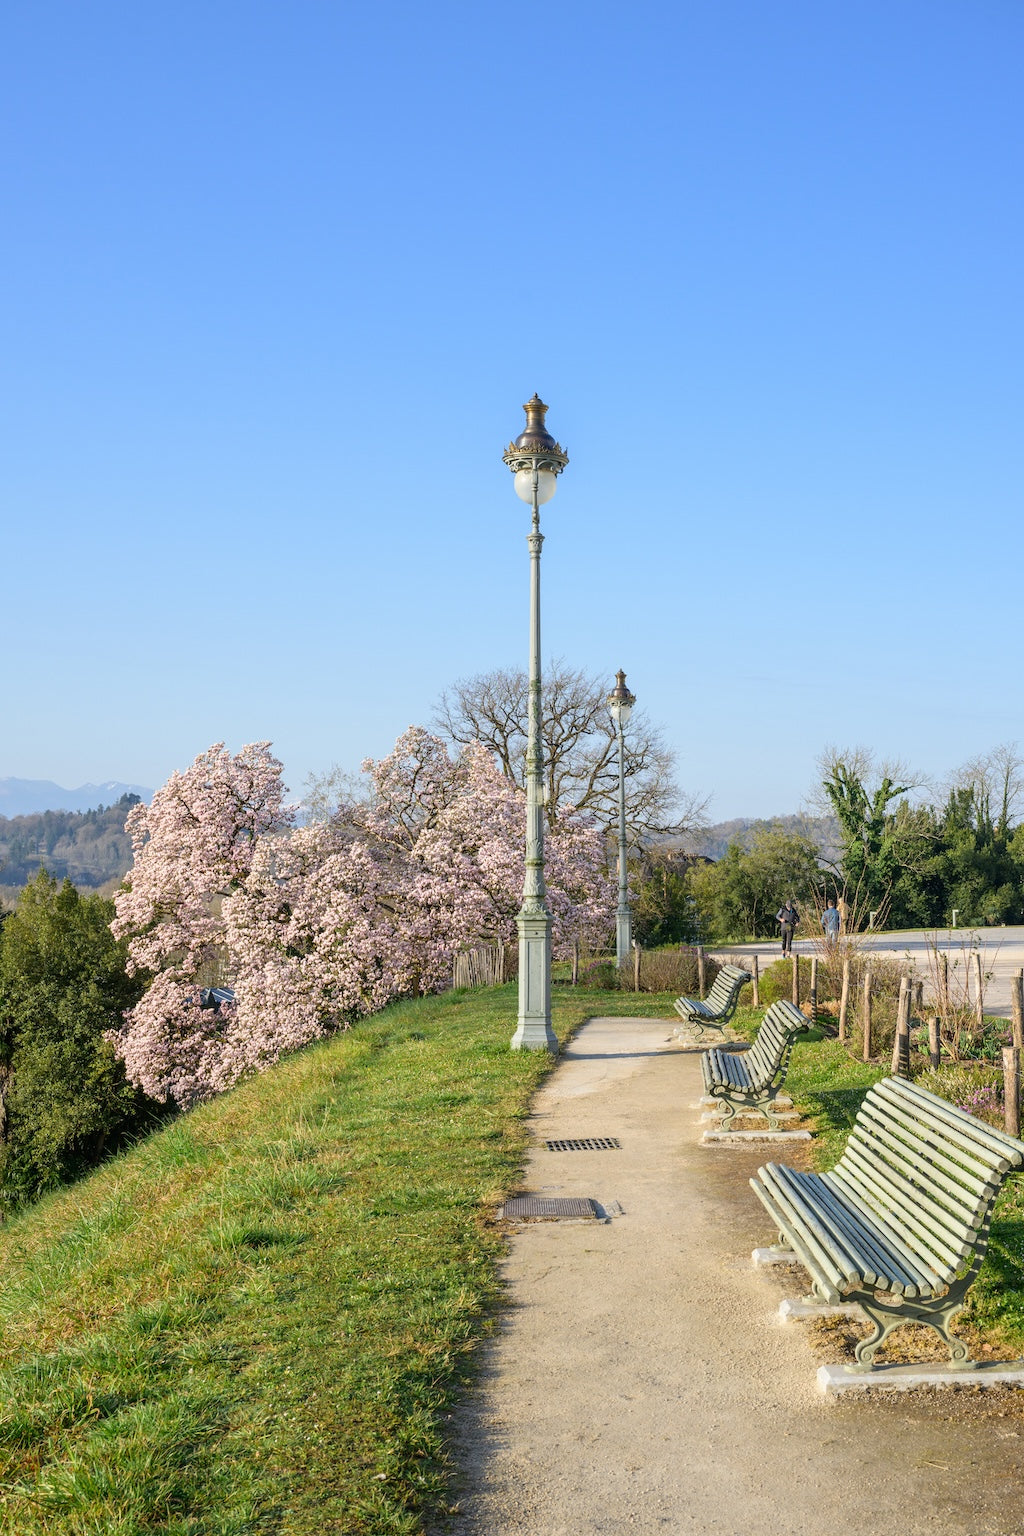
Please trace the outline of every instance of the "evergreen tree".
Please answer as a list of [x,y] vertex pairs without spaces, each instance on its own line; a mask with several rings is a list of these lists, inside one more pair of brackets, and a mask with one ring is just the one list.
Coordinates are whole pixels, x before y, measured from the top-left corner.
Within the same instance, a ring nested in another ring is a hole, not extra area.
[[82,897],[69,880],[60,885],[42,869],[0,929],[0,1190],[8,1206],[22,1203],[88,1169],[145,1121],[152,1106],[125,1078],[123,1066],[103,1034],[121,1024],[124,1009],[136,1002],[142,991],[142,980],[126,975],[126,942],[114,940],[109,928],[114,904],[97,896]]

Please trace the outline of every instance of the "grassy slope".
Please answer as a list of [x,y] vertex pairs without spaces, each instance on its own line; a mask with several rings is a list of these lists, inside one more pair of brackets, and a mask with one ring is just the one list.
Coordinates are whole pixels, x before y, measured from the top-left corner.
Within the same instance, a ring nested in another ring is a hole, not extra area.
[[[889,1073],[888,1063],[859,1061],[833,1038],[821,1038],[815,1031],[795,1044],[786,1089],[816,1131],[812,1157],[815,1167],[830,1168],[841,1155],[861,1101],[869,1087]],[[970,1295],[965,1317],[1000,1343],[1024,1355],[1024,1175],[1005,1183],[998,1199],[988,1255]],[[736,1030],[752,1038],[761,1014],[750,1008],[737,1011]]]
[[[142,1536],[226,1536],[230,1533],[414,1532],[422,1514],[443,1507],[446,1473],[442,1415],[468,1375],[471,1350],[497,1300],[500,1233],[482,1217],[517,1181],[525,1140],[520,1117],[548,1063],[546,1056],[508,1051],[516,1004],[512,987],[490,992],[458,993],[394,1007],[351,1033],[313,1048],[187,1117],[10,1224],[0,1234],[0,1523],[7,1536]],[[594,1013],[671,1014],[669,999],[556,990],[555,1025],[561,1038]]]

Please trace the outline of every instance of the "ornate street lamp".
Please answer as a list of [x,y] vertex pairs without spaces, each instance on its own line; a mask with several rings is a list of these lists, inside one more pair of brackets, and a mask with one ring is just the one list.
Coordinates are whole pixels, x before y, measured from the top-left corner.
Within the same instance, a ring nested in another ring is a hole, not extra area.
[[617,964],[621,966],[629,955],[631,947],[631,914],[628,902],[627,875],[627,849],[624,771],[624,728],[630,716],[636,698],[626,687],[624,670],[618,670],[616,688],[607,695],[607,706],[617,729],[618,744],[619,795],[618,905],[616,919],[616,948]]
[[540,559],[543,540],[539,523],[539,507],[550,500],[556,489],[557,478],[568,462],[568,456],[547,430],[544,419],[548,408],[536,394],[524,407],[527,427],[503,454],[503,462],[513,471],[515,492],[520,499],[532,505],[532,528],[527,538],[530,555],[530,645],[526,771],[527,815],[523,903],[517,918],[519,937],[519,987],[518,1024],[511,1043],[513,1049],[547,1049],[557,1054],[557,1039],[551,1027],[550,985],[551,917],[547,906],[544,873],[543,747],[541,725]]

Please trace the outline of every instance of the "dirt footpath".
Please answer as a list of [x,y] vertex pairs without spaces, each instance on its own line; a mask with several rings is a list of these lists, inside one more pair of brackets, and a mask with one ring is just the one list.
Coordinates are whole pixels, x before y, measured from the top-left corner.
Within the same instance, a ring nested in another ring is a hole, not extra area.
[[[608,1223],[527,1223],[512,1237],[506,1267],[510,1304],[501,1333],[488,1347],[480,1387],[453,1424],[464,1479],[460,1513],[450,1528],[458,1536],[569,1536],[642,1531],[731,1536],[831,1536],[837,1529],[855,1529],[859,1536],[1019,1536],[1024,1529],[1020,1469],[1024,1444],[1024,1393],[958,1391],[829,1403],[817,1393],[812,1349],[801,1326],[773,1320],[782,1293],[778,1276],[751,1267],[751,1249],[775,1239],[746,1180],[766,1159],[788,1160],[785,1150],[718,1150],[700,1147],[698,1055],[676,1046],[668,1021],[597,1019],[579,1032],[537,1099],[530,1126],[536,1139],[523,1188],[541,1196],[584,1195],[621,1212]],[[548,1152],[545,1138],[619,1137],[622,1150]]]

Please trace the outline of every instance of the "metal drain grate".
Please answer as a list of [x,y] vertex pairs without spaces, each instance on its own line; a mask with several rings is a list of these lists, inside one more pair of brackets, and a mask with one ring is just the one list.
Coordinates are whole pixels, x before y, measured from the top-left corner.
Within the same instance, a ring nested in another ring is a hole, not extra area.
[[548,1150],[559,1152],[620,1149],[621,1144],[618,1138],[610,1137],[595,1137],[591,1138],[546,1140],[545,1145]]
[[597,1212],[594,1203],[590,1198],[567,1197],[563,1198],[544,1198],[528,1195],[524,1195],[505,1201],[502,1214],[510,1220],[529,1217],[542,1218],[596,1218]]

